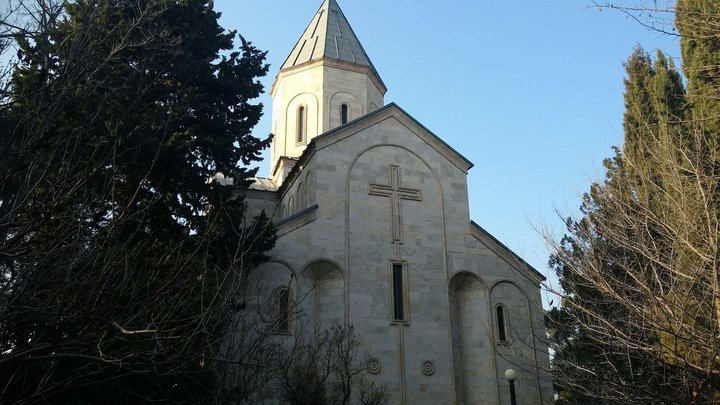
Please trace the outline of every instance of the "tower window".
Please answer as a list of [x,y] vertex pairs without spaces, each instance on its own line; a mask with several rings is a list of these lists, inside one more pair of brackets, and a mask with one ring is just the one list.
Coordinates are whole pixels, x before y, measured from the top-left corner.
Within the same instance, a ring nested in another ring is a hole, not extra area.
[[509,333],[506,312],[504,305],[496,305],[496,314],[498,334],[498,339],[500,343],[507,343],[509,340]]
[[404,268],[402,263],[394,263],[392,266],[392,285],[393,299],[392,303],[393,307],[393,321],[407,321],[405,294],[406,296],[406,289],[404,277]]
[[297,111],[297,133],[296,139],[297,143],[301,143],[305,142],[307,129],[307,116],[306,109],[304,106],[300,106]]
[[342,104],[341,107],[341,124],[345,125],[348,121],[348,108],[347,104]]

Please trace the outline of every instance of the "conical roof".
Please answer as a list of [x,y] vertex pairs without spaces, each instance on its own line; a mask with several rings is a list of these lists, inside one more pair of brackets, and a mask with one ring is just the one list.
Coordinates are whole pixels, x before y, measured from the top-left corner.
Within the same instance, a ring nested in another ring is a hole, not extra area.
[[325,0],[282,66],[281,70],[293,67],[311,61],[325,58],[338,60],[368,67],[380,78],[375,69],[339,6],[335,0]]

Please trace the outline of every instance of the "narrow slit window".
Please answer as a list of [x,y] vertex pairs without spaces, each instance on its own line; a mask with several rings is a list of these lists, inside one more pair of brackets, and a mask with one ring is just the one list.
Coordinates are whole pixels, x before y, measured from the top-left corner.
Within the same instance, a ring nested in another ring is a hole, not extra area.
[[347,104],[342,104],[341,107],[341,124],[345,125],[348,121],[348,108]]
[[506,315],[504,306],[498,305],[496,308],[497,323],[498,331],[498,338],[500,342],[508,342],[508,335]]
[[276,302],[276,328],[278,332],[289,332],[289,291],[287,287],[282,287],[277,289],[275,294]]
[[395,321],[404,321],[405,319],[404,291],[403,268],[402,264],[393,264],[392,270],[393,292],[393,317]]
[[304,106],[299,106],[297,113],[297,140],[296,138],[297,143],[301,143],[305,142],[306,132],[306,122],[307,124],[306,110]]

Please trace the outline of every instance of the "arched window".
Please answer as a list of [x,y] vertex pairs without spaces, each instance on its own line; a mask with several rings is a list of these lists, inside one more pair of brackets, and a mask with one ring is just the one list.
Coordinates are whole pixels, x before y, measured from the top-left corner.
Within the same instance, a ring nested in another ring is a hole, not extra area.
[[497,334],[499,343],[508,343],[510,334],[509,333],[509,328],[506,310],[503,305],[497,305],[496,308]]
[[305,142],[306,137],[307,125],[307,115],[305,106],[300,106],[297,111],[297,122],[296,129],[297,127],[296,142],[301,143]]
[[348,109],[348,105],[346,104],[342,104],[341,107],[341,123],[342,125],[346,124],[349,121],[348,116],[349,118]]
[[289,332],[290,320],[290,292],[289,288],[284,286],[276,289],[274,298],[275,308],[275,330],[278,332]]

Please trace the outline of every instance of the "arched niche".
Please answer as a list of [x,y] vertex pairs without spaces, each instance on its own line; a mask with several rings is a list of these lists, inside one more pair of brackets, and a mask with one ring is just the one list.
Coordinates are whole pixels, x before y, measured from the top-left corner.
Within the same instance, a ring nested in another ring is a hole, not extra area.
[[347,109],[347,122],[351,121],[363,115],[364,113],[362,104],[358,101],[356,97],[349,93],[345,92],[336,92],[330,98],[328,103],[329,130],[343,125],[342,118],[343,104]]
[[309,321],[311,321],[317,334],[318,333],[335,325],[345,325],[345,313],[346,303],[344,274],[341,267],[331,260],[323,259],[317,259],[308,263],[303,270],[303,278],[313,291],[304,298],[305,302],[303,306],[308,314]]
[[288,216],[294,215],[297,210],[295,202],[295,196],[294,194],[289,197],[288,208]]
[[[490,300],[492,308],[492,316],[493,338],[496,345],[506,346],[511,345],[521,345],[529,341],[532,336],[530,326],[528,321],[530,317],[527,297],[524,291],[514,283],[510,281],[500,281],[493,286],[490,295]],[[504,325],[499,324],[498,317],[501,308],[504,315]],[[503,333],[505,338],[501,339],[500,328],[504,329]]]
[[[246,283],[244,312],[248,322],[265,332],[277,332],[273,326],[277,324],[279,318],[287,318],[282,321],[288,325],[280,332],[284,333],[291,332],[296,320],[302,316],[302,310],[296,304],[296,297],[298,289],[297,276],[294,270],[286,263],[279,261],[269,261],[255,268],[250,274]],[[278,299],[280,290],[285,290],[286,301],[283,315],[279,313]]]
[[304,199],[303,204],[305,208],[309,207],[315,203],[315,193],[314,172],[314,168],[308,166],[305,170],[307,174],[305,176],[304,185],[304,194],[303,192]]
[[305,208],[306,208],[306,203],[305,192],[304,183],[301,181],[298,185],[296,195],[297,195],[296,206],[296,211],[300,211]]
[[[285,115],[285,136],[286,150],[282,153],[294,156],[293,152],[295,148],[303,146],[318,134],[319,130],[318,115],[319,114],[317,97],[311,93],[301,93],[291,99],[287,105]],[[299,132],[303,132],[302,139],[298,139]],[[299,114],[303,115],[301,118]]]
[[456,403],[480,403],[491,402],[495,395],[492,382],[494,378],[494,372],[487,360],[493,356],[491,337],[487,328],[488,298],[487,288],[477,275],[462,270],[451,277],[448,285],[449,291],[448,295],[450,312],[454,378],[456,390]]
[[[515,383],[519,404],[531,403],[540,397],[537,384],[537,374],[535,354],[535,339],[531,322],[531,313],[528,298],[524,290],[512,281],[499,281],[491,287],[490,296],[492,331],[492,338],[496,360],[496,375],[500,401],[510,402],[508,384],[504,376],[505,369],[512,368],[517,371],[519,377]],[[499,319],[501,312],[503,320]]]

